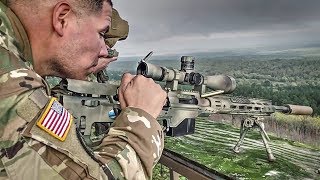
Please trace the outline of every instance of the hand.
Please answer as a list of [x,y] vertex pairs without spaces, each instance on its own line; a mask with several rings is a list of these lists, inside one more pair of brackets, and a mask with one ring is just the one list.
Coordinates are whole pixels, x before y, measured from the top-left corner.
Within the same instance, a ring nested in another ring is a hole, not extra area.
[[108,65],[110,63],[117,60],[118,57],[115,57],[111,58],[99,58],[98,63],[94,68],[93,73],[96,73],[100,71],[105,69]]
[[165,103],[167,95],[165,91],[161,87],[161,86],[155,83],[151,78],[147,78],[141,75],[134,76],[126,72],[122,77],[122,78],[119,90],[119,99],[121,108],[123,109],[127,107],[132,107],[139,108],[145,111],[151,115],[156,119],[158,117]]

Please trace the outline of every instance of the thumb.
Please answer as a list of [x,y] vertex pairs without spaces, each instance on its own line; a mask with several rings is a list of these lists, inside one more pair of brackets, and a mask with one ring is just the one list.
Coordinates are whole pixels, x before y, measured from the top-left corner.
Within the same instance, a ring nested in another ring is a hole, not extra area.
[[127,86],[135,76],[130,74],[131,73],[124,73],[122,77],[121,82],[118,93],[119,97],[120,105],[121,109],[123,109],[127,107],[127,103],[125,97],[124,98],[124,93],[127,87]]

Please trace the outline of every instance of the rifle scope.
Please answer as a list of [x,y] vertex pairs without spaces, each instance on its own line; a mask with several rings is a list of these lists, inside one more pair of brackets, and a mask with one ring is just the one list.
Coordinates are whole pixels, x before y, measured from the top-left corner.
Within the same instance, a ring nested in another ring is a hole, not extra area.
[[146,77],[151,78],[156,81],[171,82],[176,80],[179,84],[194,85],[198,86],[203,85],[213,90],[222,90],[226,93],[231,93],[236,87],[236,82],[234,78],[229,76],[224,75],[220,75],[208,76],[204,77],[202,74],[194,72],[194,64],[195,59],[191,56],[181,56],[181,71],[173,68],[169,68],[148,63],[144,61],[140,62],[137,68],[137,74],[140,74]]

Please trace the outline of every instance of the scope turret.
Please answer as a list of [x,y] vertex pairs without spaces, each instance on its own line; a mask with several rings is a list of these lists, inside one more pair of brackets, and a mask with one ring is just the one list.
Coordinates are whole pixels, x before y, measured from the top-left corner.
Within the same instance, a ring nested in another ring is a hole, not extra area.
[[194,64],[195,58],[191,56],[182,56],[181,59],[181,71],[188,72],[186,73],[190,73],[194,72]]

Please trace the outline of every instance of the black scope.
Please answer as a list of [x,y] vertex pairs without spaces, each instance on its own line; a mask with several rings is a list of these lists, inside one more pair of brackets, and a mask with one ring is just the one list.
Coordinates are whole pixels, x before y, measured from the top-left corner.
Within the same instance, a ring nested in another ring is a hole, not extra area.
[[156,81],[161,81],[165,82],[178,81],[179,84],[197,85],[197,86],[205,84],[209,88],[213,90],[222,90],[226,93],[231,93],[236,87],[236,82],[233,77],[228,76],[224,75],[219,75],[209,76],[205,77],[199,73],[195,73],[194,70],[195,59],[190,56],[182,56],[181,61],[181,70],[170,68],[158,66],[144,61],[140,62],[137,68],[137,74],[140,74],[146,77],[151,78]]

